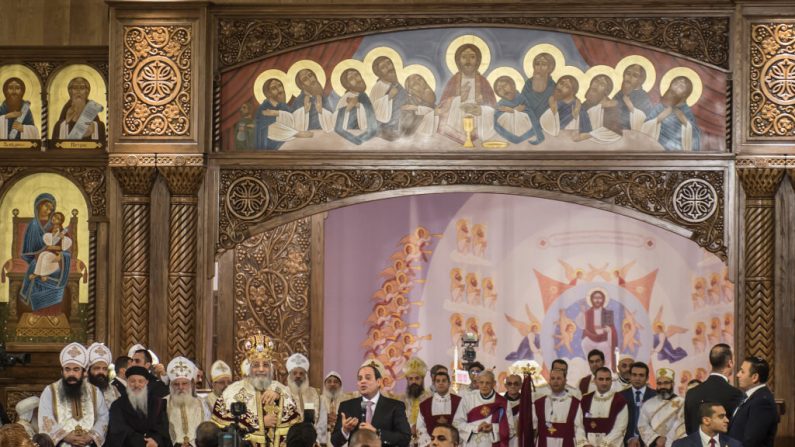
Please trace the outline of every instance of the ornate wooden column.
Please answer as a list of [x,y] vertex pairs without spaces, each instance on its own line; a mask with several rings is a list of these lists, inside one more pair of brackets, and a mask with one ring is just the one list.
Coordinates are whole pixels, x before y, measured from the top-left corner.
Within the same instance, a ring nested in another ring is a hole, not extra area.
[[758,168],[751,167],[737,169],[745,194],[744,223],[744,264],[742,270],[744,278],[745,336],[745,355],[758,355],[768,360],[771,365],[771,377],[768,384],[775,383],[772,377],[775,357],[775,306],[774,285],[775,263],[775,195],[784,174],[784,169]]
[[195,336],[197,305],[196,281],[197,257],[198,199],[197,195],[205,174],[204,157],[200,155],[183,156],[158,154],[157,161],[158,169],[166,180],[170,192],[168,286],[168,354],[169,358],[181,355],[195,359],[196,349]]
[[123,194],[121,199],[122,219],[122,265],[121,280],[122,291],[121,314],[121,343],[125,348],[137,343],[148,344],[150,257],[150,194],[157,174],[154,155],[137,156],[131,155],[111,155],[109,163],[114,174],[117,178]]

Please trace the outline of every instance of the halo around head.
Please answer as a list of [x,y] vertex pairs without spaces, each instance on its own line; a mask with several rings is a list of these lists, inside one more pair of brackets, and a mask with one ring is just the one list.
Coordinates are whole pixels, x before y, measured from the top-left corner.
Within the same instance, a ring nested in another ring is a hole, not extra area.
[[699,99],[703,91],[703,84],[698,74],[692,69],[685,67],[676,67],[671,69],[663,75],[660,81],[660,95],[662,96],[669,87],[672,80],[677,77],[682,76],[687,77],[691,82],[693,86],[692,92],[686,101],[687,105],[692,107]]
[[340,77],[343,72],[348,69],[351,68],[357,69],[362,77],[366,84],[366,91],[370,90],[376,82],[377,78],[370,67],[367,66],[361,61],[353,59],[345,59],[336,65],[331,74],[331,81],[332,87],[337,94],[341,97],[345,94],[346,90],[342,85]]
[[397,72],[399,82],[405,87],[405,83],[407,78],[412,75],[415,74],[422,76],[430,88],[435,92],[436,90],[436,78],[432,71],[426,66],[419,64],[413,64],[403,68],[403,69]]
[[[105,81],[99,72],[90,66],[83,64],[74,64],[63,68],[53,77],[48,87],[50,116],[56,117],[50,122],[55,123],[63,107],[69,99],[68,85],[71,80],[77,77],[81,77],[87,80],[90,87],[89,99],[103,106],[107,112],[107,91]],[[56,130],[54,125],[51,125],[49,130],[52,137]],[[103,122],[107,121],[100,113],[100,117]]]
[[288,84],[294,85],[294,82],[290,82],[287,74],[280,70],[274,69],[268,69],[259,74],[255,80],[253,90],[254,88],[254,95],[258,104],[260,104],[266,100],[266,96],[263,90],[264,84],[268,79],[275,78],[282,82],[285,90],[285,101],[289,100],[292,94],[288,92]]
[[591,298],[592,294],[596,292],[600,292],[603,294],[604,298],[603,308],[606,308],[610,300],[608,296],[607,292],[604,288],[600,287],[596,287],[589,290],[586,295],[586,300],[589,306],[593,307],[592,299]]
[[446,65],[449,71],[454,74],[459,71],[455,59],[455,54],[458,48],[465,44],[473,44],[481,51],[481,62],[477,72],[482,73],[486,72],[490,64],[491,58],[490,49],[487,43],[481,38],[475,35],[467,34],[458,37],[449,44],[445,55]]
[[646,79],[641,88],[648,93],[654,85],[656,80],[656,70],[653,64],[645,57],[638,55],[630,55],[620,60],[616,65],[615,70],[617,74],[623,78],[624,71],[629,66],[635,64],[642,66],[646,72]]
[[391,60],[395,68],[396,73],[400,73],[403,66],[402,56],[397,51],[390,47],[381,46],[371,49],[365,56],[362,61],[370,72],[377,77],[376,73],[372,72],[372,67],[373,63],[378,57],[385,56]]
[[515,68],[502,66],[504,67],[498,67],[493,70],[488,74],[487,79],[490,85],[493,87],[495,82],[499,77],[506,76],[510,77],[515,83],[516,90],[520,92],[524,85],[524,79],[520,73]]
[[[25,92],[23,100],[30,102],[30,111],[34,119],[34,123],[37,128],[41,130],[41,110],[42,106],[41,93],[42,87],[38,77],[30,68],[20,64],[13,64],[0,67],[0,87],[10,78],[15,77],[21,79],[25,85]],[[0,102],[5,100],[0,91]]]
[[595,77],[599,75],[605,75],[609,77],[613,83],[613,89],[608,93],[608,97],[612,98],[614,94],[618,92],[621,87],[622,81],[622,76],[612,67],[604,65],[597,65],[589,68],[585,73],[583,79],[586,91]]
[[584,101],[585,93],[588,87],[588,84],[586,84],[585,75],[579,68],[572,66],[565,66],[558,69],[560,70],[556,69],[554,73],[552,74],[552,78],[557,82],[560,78],[560,77],[568,75],[573,77],[577,80],[578,84],[578,90],[575,96],[582,101]]
[[296,75],[303,69],[309,69],[314,73],[320,85],[325,89],[327,80],[325,71],[320,64],[312,60],[305,59],[296,62],[292,64],[287,73],[288,82],[285,85],[285,91],[287,100],[289,100],[293,97],[297,97],[301,92],[299,87],[295,82]]
[[535,57],[542,53],[547,53],[551,55],[555,62],[555,69],[551,74],[554,79],[556,79],[561,75],[557,74],[565,65],[565,58],[560,50],[556,46],[546,43],[542,43],[534,46],[527,51],[523,59],[523,68],[527,78],[532,77],[534,71],[533,66],[533,61]]

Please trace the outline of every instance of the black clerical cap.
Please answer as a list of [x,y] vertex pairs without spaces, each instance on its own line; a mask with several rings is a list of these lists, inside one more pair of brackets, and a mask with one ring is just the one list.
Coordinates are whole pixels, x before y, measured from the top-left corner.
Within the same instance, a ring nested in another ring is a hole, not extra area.
[[147,369],[141,366],[133,366],[126,369],[126,378],[130,378],[132,376],[137,375],[145,377],[147,380],[151,380],[151,375]]

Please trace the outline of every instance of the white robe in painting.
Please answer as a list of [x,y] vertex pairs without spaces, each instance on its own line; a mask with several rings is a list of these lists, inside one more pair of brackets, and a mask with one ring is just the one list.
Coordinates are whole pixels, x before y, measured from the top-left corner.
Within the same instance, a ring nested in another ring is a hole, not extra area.
[[[61,259],[60,252],[47,251],[45,250],[38,255],[36,266],[33,273],[38,276],[48,276],[61,269]],[[68,251],[72,245],[72,239],[67,236],[62,232],[54,233],[45,233],[42,238],[45,246],[53,246],[58,245],[64,251]]]
[[587,110],[587,111],[593,130],[589,133],[593,139],[601,143],[610,143],[619,141],[623,136],[603,126],[604,124],[604,108],[601,104],[597,104]]
[[665,446],[670,447],[676,439],[680,439],[686,436],[684,418],[684,398],[676,396],[669,400],[662,399],[659,394],[642,404],[638,422],[638,430],[641,437],[645,444],[649,445],[656,439],[663,435],[666,439]]
[[[477,81],[475,77],[468,77],[461,75],[461,92],[467,91],[470,92],[465,98],[461,96],[456,96],[451,99],[449,112],[444,123],[455,132],[465,137],[466,133],[463,128],[463,118],[467,115],[462,108],[466,104],[478,104],[475,94]],[[475,131],[478,137],[482,142],[493,138],[497,135],[494,126],[494,118],[495,108],[484,104],[480,104],[481,114],[473,116]]]
[[[453,425],[458,429],[461,441],[461,445],[465,447],[492,447],[492,444],[500,442],[500,429],[498,423],[492,423],[492,417],[490,414],[482,419],[468,422],[468,415],[471,410],[477,407],[494,403],[497,394],[493,391],[491,396],[484,399],[479,391],[472,391],[462,396],[462,400],[453,419]],[[490,422],[492,427],[492,432],[479,432],[478,427],[483,422]],[[509,410],[504,416],[507,420],[509,427],[513,425],[513,418]]]
[[22,132],[15,132],[15,139],[28,140],[35,140],[40,138],[38,129],[33,122],[31,113],[29,103],[25,102],[26,105],[22,108],[26,115],[11,119],[6,118],[7,107],[5,101],[0,107],[0,136],[0,140],[6,140],[10,139],[10,133],[12,133],[12,126],[14,122],[20,122],[22,125]]
[[169,435],[173,444],[182,444],[187,443],[192,447],[196,447],[196,430],[201,423],[210,420],[211,416],[210,410],[207,406],[205,400],[192,396],[187,405],[179,406],[172,403],[171,396],[166,396],[169,427]]
[[[568,393],[562,393],[559,395],[552,395],[544,397],[544,418],[547,423],[566,423],[570,411],[571,405],[577,405],[576,415],[573,422],[574,441],[575,447],[581,447],[587,444],[587,440],[583,425],[582,411],[579,405],[579,401],[575,399]],[[564,439],[549,437],[546,439],[547,447],[562,447]],[[539,419],[535,410],[533,413],[533,427],[537,437],[542,435],[539,431]]]
[[[622,445],[628,423],[628,410],[626,404],[617,415],[612,428],[610,432],[606,434],[598,433],[587,433],[588,443],[595,447],[609,447]],[[610,414],[611,405],[616,394],[611,390],[606,393],[602,394],[597,391],[594,395],[589,412],[591,417],[596,418],[608,418]]]
[[104,445],[109,419],[108,407],[100,390],[93,385],[85,381],[83,385],[83,392],[79,405],[75,405],[64,396],[61,379],[45,388],[40,397],[38,413],[38,424],[40,432],[49,435],[56,445],[71,447],[71,445],[62,441],[67,435],[79,427],[83,431],[88,433],[97,445]]

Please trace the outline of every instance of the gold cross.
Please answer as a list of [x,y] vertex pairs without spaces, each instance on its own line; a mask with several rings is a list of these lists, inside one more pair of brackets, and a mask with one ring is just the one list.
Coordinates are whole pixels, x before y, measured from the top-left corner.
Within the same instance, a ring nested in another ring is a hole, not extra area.
[[552,426],[548,428],[548,431],[550,435],[554,435],[556,432],[557,431],[555,427],[553,426]]

